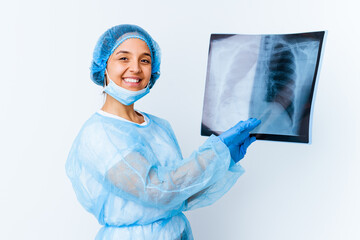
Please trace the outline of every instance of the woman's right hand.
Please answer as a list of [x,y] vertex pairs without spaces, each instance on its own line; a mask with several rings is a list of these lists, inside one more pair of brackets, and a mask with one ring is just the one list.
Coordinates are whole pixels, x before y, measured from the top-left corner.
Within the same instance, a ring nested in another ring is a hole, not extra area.
[[218,136],[221,141],[229,148],[231,156],[235,163],[239,161],[245,156],[247,148],[257,139],[254,137],[250,137],[250,132],[259,125],[261,121],[254,118],[251,118],[246,121],[241,121],[235,125],[235,126],[224,132]]

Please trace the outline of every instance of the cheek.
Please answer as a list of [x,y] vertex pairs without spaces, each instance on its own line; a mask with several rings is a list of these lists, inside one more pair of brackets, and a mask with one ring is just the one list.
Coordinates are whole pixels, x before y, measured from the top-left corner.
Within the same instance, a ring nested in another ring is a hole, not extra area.
[[151,74],[151,69],[152,71],[151,67],[151,66],[144,69],[144,74],[145,72],[148,77],[150,80]]
[[111,62],[109,62],[108,65],[108,71],[110,67],[111,71],[118,73],[121,73],[126,67],[119,63],[115,61]]

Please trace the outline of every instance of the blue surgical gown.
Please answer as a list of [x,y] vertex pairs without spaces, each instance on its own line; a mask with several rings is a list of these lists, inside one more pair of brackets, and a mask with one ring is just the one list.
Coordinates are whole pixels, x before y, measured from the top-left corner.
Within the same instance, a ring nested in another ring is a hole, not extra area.
[[165,120],[149,114],[143,113],[149,120],[145,126],[121,120],[95,113],[86,121],[75,140],[70,151],[66,164],[66,172],[71,181],[77,197],[82,206],[96,217],[99,223],[103,226],[96,236],[96,240],[135,239],[162,239],[166,240],[185,239],[194,239],[188,221],[182,212],[188,210],[210,205],[227,192],[245,170],[238,164],[234,164],[227,147],[218,137],[212,135],[195,151],[187,158],[183,158],[177,141],[169,122]]

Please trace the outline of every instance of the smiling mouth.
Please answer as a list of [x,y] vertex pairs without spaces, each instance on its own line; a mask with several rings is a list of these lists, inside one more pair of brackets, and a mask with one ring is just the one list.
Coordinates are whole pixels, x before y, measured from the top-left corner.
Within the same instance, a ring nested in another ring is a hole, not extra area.
[[123,78],[124,81],[128,83],[137,83],[141,81],[141,79],[129,78]]

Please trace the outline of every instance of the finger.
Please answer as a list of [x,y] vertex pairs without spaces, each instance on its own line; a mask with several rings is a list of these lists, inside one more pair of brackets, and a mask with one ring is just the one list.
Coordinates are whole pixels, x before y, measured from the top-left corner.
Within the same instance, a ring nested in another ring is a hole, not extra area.
[[244,144],[242,145],[246,153],[247,148],[254,142],[257,140],[256,139],[255,137],[249,137],[244,140]]
[[247,139],[249,137],[250,133],[248,131],[244,131],[236,135],[233,139],[232,143],[238,145],[240,145],[244,143],[245,139]]
[[256,127],[261,123],[261,121],[255,118],[251,118],[246,121],[241,121],[234,126],[235,131],[240,132],[246,131],[250,131],[254,129]]
[[240,143],[238,142],[240,141],[235,139],[239,139],[241,133],[241,129],[243,129],[246,124],[248,124],[243,121],[239,121],[236,125],[224,132],[220,135],[220,137],[227,146],[228,146],[235,143]]
[[237,145],[238,146],[233,145],[229,147],[232,149],[232,150],[237,148],[237,151],[232,151],[233,155],[236,155],[233,153],[237,153],[236,156],[233,157],[233,159],[237,159],[236,162],[241,160],[246,154],[248,148],[252,143],[256,141],[256,138],[254,137],[247,137],[246,139],[245,137],[243,144]]
[[[233,137],[232,135],[231,143],[234,144],[243,144],[246,138],[248,138],[251,130],[252,130],[259,125],[261,121],[256,119],[252,119],[237,125],[240,129],[236,129],[237,135],[236,133]],[[241,127],[243,128],[240,128]]]
[[259,126],[259,125],[261,122],[262,121],[255,118],[250,118],[247,122],[246,120],[246,124],[244,126],[244,131],[249,131],[249,132],[258,126]]
[[254,136],[250,138],[250,144],[248,145],[250,145],[254,142],[256,141],[256,137]]
[[240,121],[234,126],[232,127],[237,130],[239,129],[243,129],[247,123],[246,121]]
[[221,138],[226,145],[236,144],[238,145],[243,144],[244,140],[249,136],[249,132],[259,125],[261,121],[255,118],[251,118],[246,121],[241,121],[239,122],[233,127],[221,134]]

